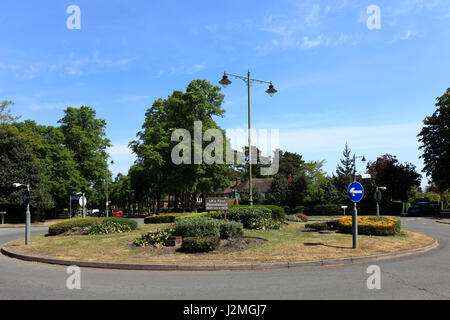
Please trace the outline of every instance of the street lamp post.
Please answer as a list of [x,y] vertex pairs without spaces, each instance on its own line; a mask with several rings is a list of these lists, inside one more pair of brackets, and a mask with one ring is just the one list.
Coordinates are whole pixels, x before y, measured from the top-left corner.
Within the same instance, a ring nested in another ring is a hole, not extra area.
[[230,76],[243,80],[247,84],[248,88],[248,141],[249,163],[249,198],[250,206],[253,207],[253,197],[252,190],[253,192],[252,179],[252,161],[251,138],[251,103],[250,95],[251,83],[254,82],[269,84],[269,89],[265,92],[272,96],[278,91],[274,87],[271,81],[267,81],[255,79],[251,78],[250,70],[249,69],[247,76],[248,77],[228,73],[224,72],[223,78],[219,82],[222,86],[226,87],[232,83],[227,77]]
[[25,184],[15,183],[14,182],[13,187],[17,188],[20,187],[26,187],[26,191],[23,196],[23,200],[26,205],[26,216],[25,235],[25,243],[27,246],[30,242],[30,235],[31,223],[30,202],[30,184],[24,185]]
[[379,203],[380,199],[381,200],[382,195],[380,191],[381,190],[387,190],[387,188],[385,187],[376,187],[375,199],[376,201],[376,213],[378,217],[380,216]]
[[[354,202],[354,208],[352,218],[353,243],[353,247],[354,249],[358,248],[358,217],[357,204],[358,203]],[[356,180],[356,159],[361,158],[362,158],[361,162],[366,162],[365,156],[356,156],[356,154],[354,154],[353,159],[353,163],[354,171],[353,178],[354,182],[358,182]]]

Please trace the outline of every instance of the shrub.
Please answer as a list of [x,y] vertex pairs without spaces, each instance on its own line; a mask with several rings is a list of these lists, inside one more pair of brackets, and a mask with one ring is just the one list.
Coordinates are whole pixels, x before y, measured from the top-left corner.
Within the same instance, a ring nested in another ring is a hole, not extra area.
[[184,251],[192,253],[199,252],[209,252],[215,250],[216,248],[220,243],[220,239],[215,237],[186,237],[188,238],[183,238],[181,247]]
[[106,234],[115,233],[119,233],[128,232],[132,230],[130,224],[112,221],[105,220],[102,224],[90,226],[88,233],[94,235]]
[[[388,217],[364,216],[358,218],[358,234],[365,235],[382,236],[386,236],[398,234],[401,232],[401,223],[400,219],[396,219]],[[352,217],[344,217],[339,220],[339,227],[338,225],[339,232],[343,233],[352,234]]]
[[291,210],[292,214],[300,213],[304,213],[305,211],[305,207],[303,206],[298,206],[296,207]]
[[295,213],[297,214],[292,214],[297,217],[302,221],[305,222],[308,222],[308,218],[305,214],[301,213]]
[[280,229],[282,225],[282,222],[268,218],[261,218],[251,222],[249,227],[250,229],[261,230]]
[[294,222],[301,222],[302,220],[298,217],[295,215],[288,215],[286,218],[287,221]]
[[199,213],[193,213],[188,215],[182,216],[177,216],[175,220],[177,220],[176,221],[190,218],[205,217],[209,215],[209,213],[207,212],[201,212]]
[[49,227],[49,235],[58,235],[74,229],[85,229],[95,225],[101,224],[103,220],[102,218],[98,218],[88,217],[84,219],[80,218],[68,219],[54,224]]
[[144,234],[139,238],[136,238],[133,243],[137,246],[145,247],[147,245],[152,245],[156,247],[158,247],[162,245],[166,241],[167,241],[170,236],[172,236],[173,230],[174,229],[167,229],[163,230],[154,232],[148,232]]
[[194,218],[179,220],[175,223],[174,235],[186,237],[220,237],[220,229],[221,221],[215,219],[204,217],[200,217],[198,218]]
[[309,216],[326,216],[324,215],[330,216],[341,215],[342,211],[341,206],[337,205],[329,204],[325,205],[319,205],[305,209],[304,213],[308,215]]
[[220,225],[220,238],[222,239],[235,238],[240,238],[244,236],[243,224],[239,222],[231,221],[222,221]]
[[306,224],[305,227],[305,228],[310,229],[317,231],[330,230],[337,230],[339,225],[339,220],[328,220],[330,221],[325,221],[313,223]]
[[[227,219],[232,221],[241,222],[245,228],[252,228],[251,225],[256,222],[263,218],[267,219],[271,219],[272,213],[270,209],[259,207],[252,207],[254,208],[246,207],[231,207],[227,213]],[[217,211],[219,212],[211,213],[211,217],[218,219],[224,219],[226,214],[222,211]]]
[[174,214],[161,214],[159,215],[154,215],[144,218],[144,224],[151,224],[168,223],[174,223],[178,215]]
[[116,217],[109,217],[103,219],[103,223],[106,222],[114,222],[122,225],[126,225],[130,227],[132,231],[133,230],[136,230],[138,226],[138,224],[136,221],[124,218]]
[[271,210],[271,217],[273,220],[284,221],[285,221],[286,217],[286,215],[285,210],[281,207],[274,205],[266,205],[262,206],[255,206],[257,207],[266,208]]

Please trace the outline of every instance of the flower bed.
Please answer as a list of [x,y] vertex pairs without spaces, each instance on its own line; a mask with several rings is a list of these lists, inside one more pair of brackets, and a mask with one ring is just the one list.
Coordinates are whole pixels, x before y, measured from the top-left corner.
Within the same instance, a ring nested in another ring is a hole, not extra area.
[[[387,217],[363,216],[358,217],[358,233],[362,235],[389,236],[399,234],[401,231],[401,223],[400,219],[398,219]],[[339,220],[338,231],[343,233],[352,234],[352,217],[344,217]]]

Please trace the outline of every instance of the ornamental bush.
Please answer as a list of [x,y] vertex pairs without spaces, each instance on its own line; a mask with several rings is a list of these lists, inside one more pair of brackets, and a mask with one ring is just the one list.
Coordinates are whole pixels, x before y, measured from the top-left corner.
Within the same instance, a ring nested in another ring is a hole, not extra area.
[[280,229],[282,225],[281,221],[265,218],[261,218],[251,222],[249,227],[250,229],[261,230]]
[[[366,216],[358,217],[358,233],[362,235],[385,236],[389,236],[399,234],[401,231],[401,223],[400,219],[397,219],[388,217]],[[338,228],[339,232],[343,233],[352,234],[352,217],[344,217],[339,220],[339,224]]]
[[200,217],[198,218],[194,218],[179,220],[175,223],[174,235],[186,237],[213,237],[220,238],[220,227],[221,221],[215,219],[204,217]]
[[150,224],[169,223],[174,223],[178,215],[174,214],[162,214],[158,215],[154,215],[150,216],[144,218],[144,224]]
[[[261,219],[271,219],[272,215],[272,211],[270,209],[261,207],[252,207],[254,208],[246,207],[231,207],[228,211],[226,215],[228,220],[239,222],[243,224],[244,228],[251,229],[253,224],[257,222]],[[222,211],[217,211],[219,212],[211,213],[211,217],[217,219],[224,219],[226,214]]]
[[301,213],[296,213],[292,215],[295,216],[299,218],[300,220],[304,222],[308,222],[308,218],[305,214]]
[[264,205],[260,206],[255,206],[257,207],[266,208],[271,210],[271,217],[273,220],[282,221],[282,222],[285,221],[286,217],[286,214],[284,208],[274,205]]
[[103,219],[103,223],[108,222],[112,222],[117,223],[123,225],[129,226],[131,230],[136,230],[138,226],[138,224],[136,221],[124,218],[118,217],[109,217]]
[[313,207],[307,208],[305,208],[305,212],[303,212],[309,216],[332,216],[341,215],[342,211],[341,206],[332,204],[329,204],[325,205],[317,205]]
[[222,221],[220,225],[220,238],[222,239],[235,238],[239,238],[243,237],[244,233],[244,229],[242,223],[233,221]]
[[173,229],[167,229],[163,230],[159,230],[155,232],[148,232],[144,234],[142,234],[140,238],[136,238],[133,243],[135,244],[133,245],[144,247],[148,245],[152,245],[153,246],[158,247],[162,245],[171,237],[173,233]]
[[54,224],[49,227],[49,235],[57,235],[76,229],[86,229],[92,226],[100,224],[103,222],[103,218],[86,217],[85,219],[81,218],[76,218],[64,220],[60,222]]
[[309,223],[305,225],[305,228],[310,229],[317,231],[330,230],[338,230],[339,222],[339,220],[328,220],[330,221],[325,221],[313,223]]
[[215,237],[186,237],[188,238],[183,238],[182,243],[181,249],[185,251],[190,253],[203,252],[208,252],[212,251],[216,249],[220,243],[220,239]]
[[298,217],[295,215],[288,215],[286,218],[287,221],[294,222],[302,222],[302,220]]
[[106,234],[117,233],[130,232],[132,229],[130,225],[130,224],[113,221],[104,220],[101,224],[91,226],[87,232],[88,234],[95,235],[101,235]]

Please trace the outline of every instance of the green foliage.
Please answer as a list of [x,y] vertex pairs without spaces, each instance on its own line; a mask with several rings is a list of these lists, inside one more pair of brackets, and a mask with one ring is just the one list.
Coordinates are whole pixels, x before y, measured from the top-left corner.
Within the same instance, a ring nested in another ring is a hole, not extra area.
[[424,172],[431,177],[439,190],[445,190],[450,189],[450,131],[449,122],[450,124],[450,87],[441,97],[437,98],[437,102],[436,105],[437,109],[432,115],[425,118],[424,122],[424,126],[418,136],[421,143],[420,147],[423,151],[422,157],[424,161]]
[[296,216],[298,218],[303,222],[308,222],[308,218],[305,214],[301,213],[296,213],[291,216]]
[[218,247],[220,243],[220,239],[215,237],[186,237],[188,238],[183,238],[182,243],[181,249],[184,251],[191,253],[204,252],[209,252],[214,250]]
[[249,229],[259,230],[263,230],[280,229],[282,225],[282,222],[268,218],[259,218],[250,222]]
[[11,106],[15,104],[11,101],[10,101],[5,100],[0,103],[0,125],[3,124],[9,124],[13,123],[21,117],[19,116],[13,116],[11,113],[11,108],[8,108],[8,106]]
[[[231,207],[227,213],[227,219],[232,221],[241,222],[245,228],[252,229],[253,223],[258,222],[261,218],[267,219],[271,219],[272,213],[270,209],[258,207],[248,208],[250,207]],[[221,211],[211,214],[212,217],[218,219],[225,219],[225,213]]]
[[220,229],[221,221],[211,218],[201,217],[199,218],[195,218],[180,220],[175,223],[174,235],[186,237],[215,237],[220,238]]
[[0,210],[9,212],[6,218],[10,221],[22,221],[24,218],[24,210],[22,196],[25,188],[13,188],[12,183],[30,184],[31,199],[30,203],[32,220],[41,220],[46,217],[44,215],[54,207],[54,203],[50,195],[45,187],[45,182],[43,176],[43,170],[37,162],[32,150],[21,137],[17,129],[10,125],[0,124],[0,164]]
[[120,224],[129,226],[131,229],[132,230],[136,230],[138,226],[138,224],[136,221],[124,218],[118,217],[106,217],[108,218],[103,218],[103,222],[111,222],[118,223]]
[[223,221],[220,225],[220,238],[222,239],[235,238],[239,238],[243,237],[244,233],[244,229],[242,223],[233,221]]
[[305,225],[305,228],[310,229],[317,231],[330,230],[337,230],[339,225],[339,220],[328,220],[330,221],[326,221],[311,223],[309,223]]
[[65,220],[62,221],[54,224],[49,227],[49,235],[58,235],[74,229],[75,228],[83,229],[92,227],[92,226],[101,224],[104,220],[101,218],[96,218],[88,217],[84,219],[80,218],[77,218]]
[[130,224],[118,222],[119,221],[112,221],[104,220],[101,224],[97,225],[94,225],[90,227],[88,233],[92,235],[101,235],[106,234],[117,233],[130,232],[132,229],[130,225]]
[[177,221],[180,220],[192,218],[205,217],[207,217],[209,214],[209,212],[197,212],[199,213],[194,213],[187,215],[181,216],[177,216],[176,219]]
[[144,224],[150,224],[169,223],[174,223],[178,215],[174,214],[162,214],[158,215],[154,215],[150,216],[144,218]]
[[331,216],[340,215],[342,214],[342,210],[340,205],[336,205],[329,204],[325,205],[319,205],[311,207],[305,209],[304,213],[308,216]]
[[257,207],[261,207],[266,208],[271,210],[271,217],[274,221],[275,220],[283,222],[285,220],[286,216],[285,210],[281,207],[274,205],[263,205],[261,206],[254,206]]
[[144,234],[142,234],[140,238],[136,238],[133,242],[133,244],[137,246],[144,247],[148,245],[152,245],[153,246],[158,247],[162,245],[171,237],[173,233],[173,229],[167,229],[163,230],[159,230],[155,232],[148,232]]
[[298,217],[294,215],[288,215],[286,218],[287,221],[294,222],[301,222],[302,220]]

